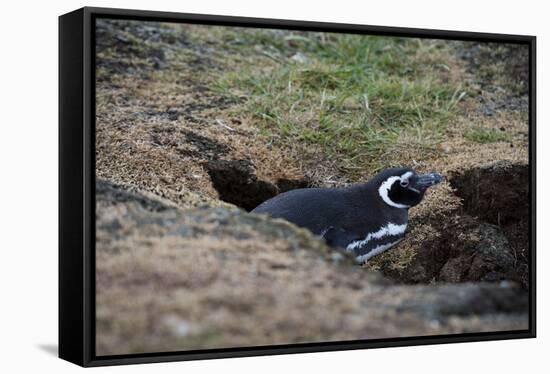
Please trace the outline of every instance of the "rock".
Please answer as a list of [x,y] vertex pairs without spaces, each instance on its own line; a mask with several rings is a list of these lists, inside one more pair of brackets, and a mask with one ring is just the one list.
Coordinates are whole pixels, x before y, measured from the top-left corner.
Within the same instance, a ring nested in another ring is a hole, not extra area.
[[480,241],[474,250],[472,262],[467,274],[467,279],[478,280],[490,280],[503,279],[507,279],[506,274],[514,270],[514,257],[510,251],[510,247],[508,241],[499,227],[489,224],[483,224],[479,226]]
[[308,60],[307,56],[304,54],[300,52],[298,52],[296,53],[290,57],[290,59],[300,64],[306,63]]
[[459,249],[460,253],[453,253],[451,258],[447,261],[441,270],[439,280],[446,282],[475,281],[481,280],[486,281],[495,281],[505,279],[513,279],[514,267],[514,258],[511,252],[508,241],[499,227],[489,224],[481,223],[470,237],[472,241],[468,243],[466,238]]
[[443,285],[396,285],[376,272],[363,270],[345,253],[335,252],[314,235],[287,222],[224,207],[178,208],[136,191],[127,191],[114,184],[100,181],[97,187],[96,301],[97,319],[97,355],[104,355],[194,349],[396,337],[487,331],[517,330],[528,328],[527,293],[512,283],[467,283]]
[[463,258],[450,258],[445,264],[442,268],[440,272],[440,276],[439,280],[445,282],[460,282],[463,276],[464,269],[466,265],[464,263]]

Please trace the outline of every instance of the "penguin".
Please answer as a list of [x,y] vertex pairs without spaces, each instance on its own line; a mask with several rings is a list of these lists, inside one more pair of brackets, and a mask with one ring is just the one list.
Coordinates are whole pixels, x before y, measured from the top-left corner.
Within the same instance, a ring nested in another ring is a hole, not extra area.
[[278,195],[264,202],[252,210],[250,213],[267,214],[274,218],[281,218],[309,230],[313,233],[320,236],[332,247],[339,247],[354,255],[356,262],[360,264],[394,246],[404,239],[408,221],[408,210],[421,202],[428,188],[441,182],[444,178],[436,173],[420,175],[410,168],[392,168],[383,170],[367,182],[339,188],[309,188],[292,190]]

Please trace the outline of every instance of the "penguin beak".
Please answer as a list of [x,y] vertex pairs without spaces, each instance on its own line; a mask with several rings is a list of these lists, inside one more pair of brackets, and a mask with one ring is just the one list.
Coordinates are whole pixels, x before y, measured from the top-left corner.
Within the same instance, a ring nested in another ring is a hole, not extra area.
[[429,173],[431,174],[418,175],[416,179],[413,182],[411,187],[417,190],[423,191],[432,186],[438,184],[443,180],[442,176],[436,173]]

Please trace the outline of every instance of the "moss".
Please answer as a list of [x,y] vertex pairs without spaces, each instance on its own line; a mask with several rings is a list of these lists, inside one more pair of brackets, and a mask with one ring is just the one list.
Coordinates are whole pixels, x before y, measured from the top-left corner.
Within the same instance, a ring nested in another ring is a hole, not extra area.
[[480,127],[476,127],[466,132],[464,136],[468,140],[482,144],[500,142],[508,142],[512,140],[511,136],[505,132],[501,130],[484,128]]

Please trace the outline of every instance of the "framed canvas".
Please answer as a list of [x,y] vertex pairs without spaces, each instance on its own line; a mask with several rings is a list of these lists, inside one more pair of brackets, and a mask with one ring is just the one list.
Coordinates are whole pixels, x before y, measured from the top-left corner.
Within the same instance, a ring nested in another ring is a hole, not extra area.
[[59,356],[78,365],[91,366],[417,345],[535,337],[535,36],[510,35],[96,8],[83,8],[59,17]]

